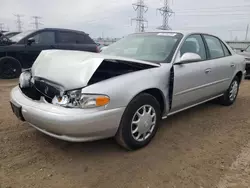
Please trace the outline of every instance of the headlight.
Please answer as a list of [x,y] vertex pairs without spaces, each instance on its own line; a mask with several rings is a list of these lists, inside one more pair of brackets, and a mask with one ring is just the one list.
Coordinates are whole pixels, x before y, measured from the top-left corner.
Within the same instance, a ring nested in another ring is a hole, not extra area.
[[26,71],[22,73],[21,74],[19,78],[19,83],[21,88],[26,88],[30,86],[31,73],[28,71]]
[[108,104],[110,100],[108,96],[104,95],[100,95],[84,94],[81,93],[81,90],[73,90],[75,91],[70,91],[65,94],[66,95],[60,96],[55,96],[52,101],[53,104],[55,104],[66,107],[75,108],[91,108],[104,106]]

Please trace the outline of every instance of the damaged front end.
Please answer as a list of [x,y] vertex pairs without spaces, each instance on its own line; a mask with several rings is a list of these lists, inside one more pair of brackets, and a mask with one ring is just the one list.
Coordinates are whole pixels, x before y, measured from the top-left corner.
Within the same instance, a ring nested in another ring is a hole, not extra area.
[[[102,81],[133,72],[144,70],[161,66],[157,64],[134,62],[123,59],[105,58],[101,58],[100,56],[92,57],[88,54],[84,53],[85,57],[84,61],[79,61],[73,65],[65,64],[62,61],[60,65],[56,62],[51,62],[52,58],[48,58],[48,54],[44,54],[40,55],[31,70],[26,71],[22,73],[19,79],[19,85],[22,91],[25,95],[33,100],[40,100],[44,102],[71,108],[90,108],[104,106],[108,104],[110,100],[108,96],[105,95],[87,94],[82,93],[82,88]],[[46,64],[44,60],[49,60],[50,64]],[[89,55],[87,58],[86,55]]]

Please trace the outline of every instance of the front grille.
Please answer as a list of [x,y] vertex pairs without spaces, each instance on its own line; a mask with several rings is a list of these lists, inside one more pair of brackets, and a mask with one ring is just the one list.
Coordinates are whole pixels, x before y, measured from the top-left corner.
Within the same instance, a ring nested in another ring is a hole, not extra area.
[[60,95],[60,89],[59,89],[51,84],[50,85],[47,81],[41,80],[35,80],[34,85],[34,86],[36,89],[38,91],[43,95],[51,99],[55,98],[54,97],[54,96],[59,95]]

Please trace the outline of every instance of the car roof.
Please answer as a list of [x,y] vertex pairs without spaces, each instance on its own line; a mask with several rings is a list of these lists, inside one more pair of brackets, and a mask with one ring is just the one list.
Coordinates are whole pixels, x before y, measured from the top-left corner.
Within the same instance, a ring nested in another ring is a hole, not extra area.
[[51,30],[62,31],[66,31],[75,32],[85,34],[89,35],[88,34],[82,31],[70,29],[60,28],[43,28],[41,29],[35,30],[38,31]]
[[192,34],[198,34],[196,33],[201,34],[211,35],[215,36],[215,35],[207,33],[200,31],[183,30],[152,30],[150,31],[150,30],[143,33],[180,33],[184,35],[185,36]]

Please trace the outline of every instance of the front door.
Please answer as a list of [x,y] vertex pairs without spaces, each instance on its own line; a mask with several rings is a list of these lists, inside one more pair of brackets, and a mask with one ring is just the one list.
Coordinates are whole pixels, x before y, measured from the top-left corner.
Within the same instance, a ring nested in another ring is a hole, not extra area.
[[[178,65],[174,65],[174,83],[173,92],[172,107],[170,113],[178,111],[186,108],[205,100],[209,97],[208,94],[209,87],[208,82],[209,81],[211,65],[209,61],[207,61],[207,55],[202,37],[198,34],[190,35],[184,42],[179,52],[178,56],[181,57],[185,53],[196,53],[201,57],[201,61]],[[177,56],[177,61],[179,59]]]
[[21,54],[22,61],[24,62],[24,68],[27,68],[31,67],[34,62],[42,50],[51,49],[53,49],[55,44],[55,35],[54,31],[42,31],[38,33],[36,33],[32,36],[29,36],[29,38],[34,38],[35,40],[35,42],[29,45],[30,44],[26,44],[22,53]]

